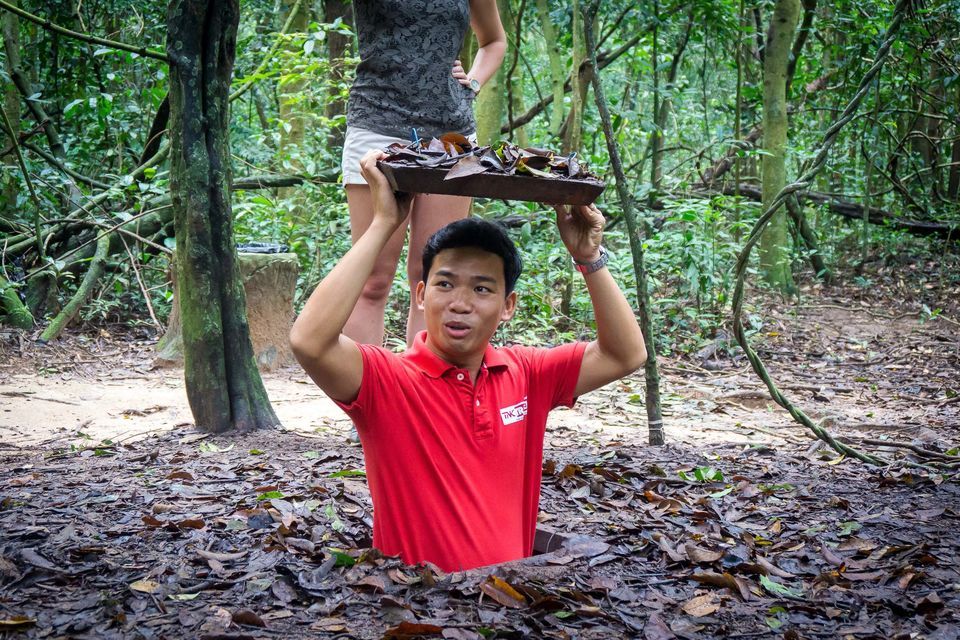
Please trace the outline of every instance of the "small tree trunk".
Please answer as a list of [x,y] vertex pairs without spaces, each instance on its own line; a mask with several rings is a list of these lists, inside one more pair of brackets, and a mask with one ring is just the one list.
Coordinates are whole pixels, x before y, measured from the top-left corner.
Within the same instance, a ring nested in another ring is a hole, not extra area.
[[592,66],[583,63],[587,60],[585,41],[584,26],[580,0],[573,0],[572,4],[573,18],[573,50],[571,72],[571,106],[565,124],[562,151],[565,155],[580,150],[582,142],[582,127],[585,101],[590,84],[592,73]]
[[[280,133],[278,154],[281,166],[289,167],[290,172],[302,174],[303,168],[301,157],[307,124],[307,116],[301,97],[306,80],[304,76],[283,82],[278,87]],[[289,33],[304,33],[307,29],[310,16],[308,3],[295,0],[284,0],[280,20],[280,24],[286,24],[291,12],[296,11],[290,24]],[[279,188],[278,197],[289,201],[291,219],[294,224],[301,226],[306,223],[304,215],[304,193],[302,189]],[[294,43],[288,43],[287,48],[295,52],[300,49]]]
[[[786,183],[786,168],[785,159],[788,130],[786,95],[786,81],[790,49],[800,10],[800,0],[777,0],[770,21],[764,53],[763,108],[763,130],[765,155],[762,160],[763,209],[767,208]],[[792,293],[794,289],[788,250],[787,212],[781,209],[771,220],[761,237],[760,258],[761,270],[766,281],[784,293]]]
[[[678,41],[676,50],[672,56],[670,69],[666,80],[666,84],[662,96],[660,90],[659,73],[654,72],[654,133],[650,141],[651,167],[651,188],[648,205],[652,207],[658,202],[662,184],[662,170],[664,154],[664,136],[669,118],[672,111],[672,94],[679,66],[690,37],[693,24],[693,16],[689,15],[683,34]],[[658,36],[659,27],[654,27],[653,60],[657,65]]]
[[662,132],[656,129],[656,125],[659,121],[661,99],[659,77],[659,30],[660,24],[658,0],[653,0],[653,13],[654,25],[652,31],[651,58],[652,90],[652,119],[655,127],[651,133],[650,143],[651,151],[650,189],[648,197],[648,206],[652,206],[657,200],[662,177],[662,168],[660,164],[662,157],[661,151],[662,147]]
[[171,195],[174,211],[185,362],[184,368],[187,396],[198,428],[216,432],[274,426],[278,424],[255,363],[246,316],[246,307],[234,243],[229,192],[231,168],[228,134],[228,96],[234,61],[239,12],[236,0],[171,0],[168,10],[168,53],[170,57],[171,155]]
[[823,258],[815,231],[809,226],[803,209],[795,195],[791,195],[785,203],[789,214],[795,225],[798,234],[808,251],[810,260],[816,276],[829,285],[832,280],[832,275]]
[[[334,32],[327,32],[327,49],[331,72],[330,77],[330,85],[334,94],[326,103],[324,109],[326,118],[331,120],[345,114],[346,110],[346,102],[339,92],[339,87],[344,79],[344,59],[351,46],[353,37]],[[352,2],[348,0],[324,0],[324,20],[328,23],[332,23],[339,18],[343,23],[352,27],[354,23]],[[343,146],[345,133],[345,124],[341,126],[332,126],[328,138],[328,144],[331,149],[338,149]]]
[[551,135],[557,136],[563,123],[563,106],[564,88],[566,80],[566,75],[561,54],[559,40],[553,22],[550,17],[547,0],[535,0],[549,60],[553,98],[551,110],[549,129]]
[[[734,139],[739,141],[741,137],[742,121],[742,98],[744,57],[742,41],[744,37],[744,10],[745,0],[739,0],[738,24],[737,39],[735,54],[736,67],[737,73],[735,103],[735,114]],[[739,195],[739,187],[741,180],[741,165],[739,157],[734,157],[734,176],[736,188],[733,212],[733,236],[736,243],[740,243],[741,231],[740,227],[741,213],[741,204]]]
[[640,323],[648,356],[645,366],[645,396],[648,421],[648,440],[650,445],[663,445],[664,438],[659,388],[659,376],[647,277],[640,226],[635,215],[632,198],[620,157],[609,111],[597,68],[595,37],[592,30],[599,0],[595,0],[584,13],[586,25],[586,47],[593,72],[591,76],[594,89],[594,96],[600,115],[611,163],[616,179],[617,192],[623,207],[623,214],[627,224],[636,281]]
[[[526,0],[521,0],[520,5],[515,15],[511,14],[508,29],[508,53],[510,62],[504,65],[506,69],[505,76],[505,86],[507,90],[507,127],[511,141],[516,132],[516,144],[522,147],[530,146],[525,128],[521,125],[516,128],[513,123],[517,114],[523,113],[523,87],[520,75],[518,72],[519,56],[522,47],[524,27],[523,22],[526,4]],[[494,135],[500,135],[499,130]]]
[[[497,71],[484,85],[475,101],[475,109],[477,140],[480,145],[486,145],[494,143],[498,139],[501,126],[506,109],[506,79],[507,65],[501,64]],[[507,32],[507,42],[514,42],[511,32],[513,28],[513,18],[509,0],[498,0],[497,5],[504,27]],[[464,67],[469,70],[472,60],[462,60]]]

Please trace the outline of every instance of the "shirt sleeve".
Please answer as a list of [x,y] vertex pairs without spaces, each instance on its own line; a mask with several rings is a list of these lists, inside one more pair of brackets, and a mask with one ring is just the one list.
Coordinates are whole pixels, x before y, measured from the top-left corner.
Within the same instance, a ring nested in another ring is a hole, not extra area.
[[397,359],[396,355],[380,347],[366,344],[358,344],[361,354],[363,368],[360,387],[357,397],[351,402],[344,402],[334,401],[354,422],[359,429],[366,424],[371,411],[375,406],[374,399],[389,396],[383,390],[395,386],[393,382],[396,376],[393,359]]
[[587,342],[574,342],[547,349],[534,349],[530,350],[529,371],[531,393],[536,393],[551,409],[561,406],[572,407],[576,400],[573,395],[579,375]]

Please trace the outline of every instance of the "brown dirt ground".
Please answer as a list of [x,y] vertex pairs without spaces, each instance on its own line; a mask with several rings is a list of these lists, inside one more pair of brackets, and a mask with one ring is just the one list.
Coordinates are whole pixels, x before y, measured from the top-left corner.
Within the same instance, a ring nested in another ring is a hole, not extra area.
[[[499,636],[592,637],[715,637],[775,635],[769,605],[737,605],[736,588],[673,586],[687,560],[679,539],[710,540],[690,485],[676,481],[677,470],[722,461],[739,491],[784,482],[797,488],[768,519],[769,535],[788,538],[769,550],[803,555],[787,531],[808,535],[863,514],[864,531],[885,536],[892,550],[912,536],[939,535],[909,553],[940,565],[927,571],[930,588],[911,594],[887,592],[898,584],[906,591],[918,574],[886,564],[892,583],[878,591],[860,593],[857,606],[848,602],[824,609],[822,594],[774,616],[813,637],[956,637],[952,607],[960,602],[960,581],[945,554],[957,546],[945,538],[960,514],[957,491],[934,488],[943,480],[878,492],[877,487],[903,478],[902,471],[875,472],[824,449],[772,402],[744,359],[720,341],[713,355],[699,361],[661,360],[667,448],[647,448],[641,376],[635,376],[583,397],[573,409],[553,412],[548,428],[542,521],[558,529],[604,537],[617,550],[593,560],[567,558],[565,567],[547,567],[536,575],[513,573],[515,584],[526,584],[528,602],[582,602],[569,619],[526,612],[510,618],[488,598],[480,609],[462,599],[491,591],[468,578],[443,592],[466,622],[444,637],[481,637],[464,626],[507,629]],[[144,450],[165,474],[203,464],[191,442],[191,420],[179,371],[152,368],[152,339],[101,329],[94,333],[73,333],[55,345],[39,346],[17,332],[0,332],[0,456],[11,473],[0,474],[0,492],[11,505],[43,495],[54,500],[63,475],[83,462],[70,449],[87,455],[107,438],[131,451],[102,461],[98,477],[108,493]],[[753,339],[782,389],[812,416],[845,440],[890,458],[901,458],[906,449],[882,445],[889,440],[942,453],[960,444],[960,325],[947,315],[921,323],[919,315],[878,301],[810,297],[804,305],[765,308],[764,330]],[[254,572],[201,592],[211,603],[168,602],[151,618],[151,601],[142,594],[111,588],[102,577],[96,588],[127,604],[105,606],[91,615],[91,594],[73,587],[65,614],[55,602],[37,604],[37,587],[18,595],[4,586],[4,571],[52,571],[30,549],[56,553],[35,536],[48,536],[35,527],[0,535],[0,619],[22,612],[39,619],[29,636],[100,637],[94,629],[110,629],[109,637],[178,637],[201,624],[206,637],[381,637],[388,626],[411,618],[442,623],[453,609],[424,603],[435,595],[378,587],[377,576],[348,571],[339,585],[351,598],[332,608],[296,608],[288,577],[274,583],[272,593],[287,606],[273,609],[242,585]],[[324,465],[358,464],[359,450],[348,442],[352,426],[299,370],[289,368],[265,375],[266,386],[287,433],[234,436],[237,447],[212,467],[217,480],[250,468],[246,449],[277,449],[268,465],[281,486],[299,486],[293,467],[305,449],[320,451]],[[342,477],[336,490],[355,504],[340,514],[354,545],[368,543],[365,483]],[[253,632],[223,598],[240,598],[269,618],[272,631]],[[151,557],[149,562],[124,561],[125,574],[169,575],[169,562]],[[83,492],[89,518],[115,518],[99,500],[113,497],[98,490]],[[828,538],[838,551],[876,549],[848,533]],[[153,488],[144,499],[171,501],[165,490],[197,492],[187,484]],[[623,487],[640,473],[645,480],[640,505]],[[799,574],[812,557],[784,557],[780,563]],[[744,515],[733,508],[720,517],[729,534]],[[67,620],[75,609],[93,617],[72,632]],[[728,613],[691,618],[690,611],[715,611],[721,600]],[[573,576],[583,592],[557,586],[562,576]],[[18,522],[16,511],[0,509],[0,522]],[[582,604],[604,592],[602,611]],[[142,555],[146,549],[142,531],[131,538]],[[282,622],[312,620],[311,632]],[[298,585],[312,594],[312,583],[299,572]],[[215,534],[208,526],[201,532],[209,549]],[[771,494],[763,508],[777,508],[779,498]],[[395,605],[409,609],[402,617],[390,617]],[[176,569],[181,578],[196,570],[192,565]],[[920,510],[909,517],[893,503]],[[362,571],[387,570],[381,561]],[[816,617],[814,602],[831,620]],[[125,619],[109,617],[118,605]],[[180,533],[162,539],[172,546]],[[21,560],[3,560],[17,550]],[[878,579],[866,572],[856,580]]]

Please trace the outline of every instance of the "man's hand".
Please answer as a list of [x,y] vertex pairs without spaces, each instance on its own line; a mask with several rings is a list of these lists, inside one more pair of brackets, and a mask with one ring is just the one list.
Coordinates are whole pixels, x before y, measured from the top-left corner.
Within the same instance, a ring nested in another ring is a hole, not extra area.
[[575,261],[586,264],[596,261],[600,255],[599,249],[603,235],[604,217],[598,208],[593,204],[572,206],[558,205],[554,207],[557,213],[557,224],[561,238],[569,252]]
[[360,159],[360,169],[361,175],[370,187],[373,206],[373,221],[380,220],[394,228],[399,227],[409,215],[413,199],[411,194],[404,194],[398,197],[392,189],[386,177],[378,167],[377,162],[388,155],[381,150],[371,149]]

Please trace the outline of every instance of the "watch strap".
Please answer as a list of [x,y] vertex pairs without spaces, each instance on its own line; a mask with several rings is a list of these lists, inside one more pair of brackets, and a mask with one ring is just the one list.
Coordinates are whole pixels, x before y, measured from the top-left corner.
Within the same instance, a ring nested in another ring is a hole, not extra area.
[[595,261],[584,263],[574,259],[575,268],[583,274],[588,274],[593,273],[603,268],[607,265],[609,258],[609,254],[605,248],[601,245],[599,248],[599,256]]

